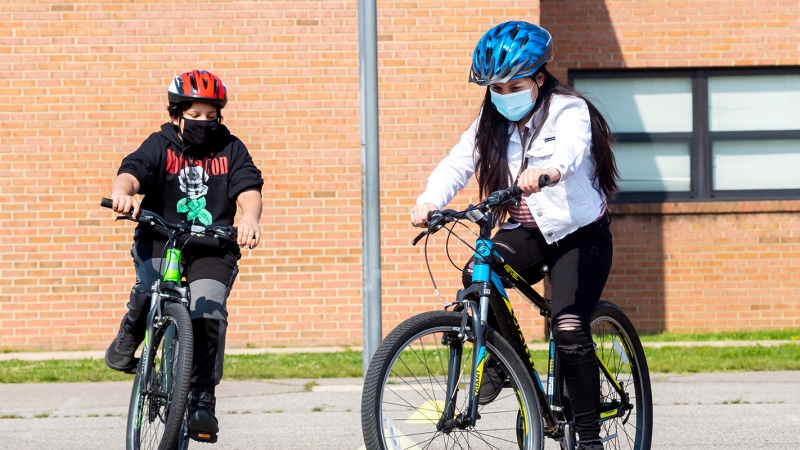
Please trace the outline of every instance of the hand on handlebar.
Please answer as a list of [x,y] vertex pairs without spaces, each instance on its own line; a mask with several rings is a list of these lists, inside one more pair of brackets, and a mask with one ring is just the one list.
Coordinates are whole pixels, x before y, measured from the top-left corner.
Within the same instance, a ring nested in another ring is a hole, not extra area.
[[238,233],[237,238],[237,242],[240,248],[246,247],[252,249],[258,246],[261,236],[258,222],[251,219],[242,219],[235,225]]
[[122,194],[112,194],[111,199],[113,203],[111,209],[118,214],[131,217],[136,218],[139,213],[140,205],[138,200],[133,196]]
[[542,188],[540,185],[540,177],[544,175],[550,176],[549,177],[551,185],[559,181],[561,176],[560,172],[554,168],[540,169],[542,168],[528,168],[520,174],[517,185],[524,194],[529,195],[540,192]]
[[428,216],[430,212],[439,210],[438,206],[431,203],[425,203],[427,204],[418,205],[411,209],[410,213],[413,226],[418,227],[425,228],[428,220]]

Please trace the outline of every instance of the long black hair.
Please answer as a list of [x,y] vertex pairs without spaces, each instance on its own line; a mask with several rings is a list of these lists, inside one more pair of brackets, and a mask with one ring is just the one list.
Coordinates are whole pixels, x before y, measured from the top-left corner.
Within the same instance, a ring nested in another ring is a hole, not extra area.
[[[479,186],[479,195],[482,200],[495,191],[508,188],[514,181],[514,175],[509,170],[507,150],[510,138],[509,129],[511,122],[499,112],[491,100],[491,87],[487,87],[478,124],[475,146],[477,151],[476,176]],[[533,112],[543,108],[543,114],[539,127],[535,130],[531,140],[536,139],[549,115],[549,108],[553,95],[562,95],[580,98],[586,102],[590,115],[592,138],[591,152],[595,162],[595,172],[592,177],[597,187],[603,191],[608,198],[613,198],[618,188],[616,181],[619,176],[611,146],[613,135],[605,119],[592,103],[570,86],[563,84],[543,67],[530,77],[534,79],[541,72],[545,78],[535,102]],[[502,223],[508,211],[504,208],[495,212]]]

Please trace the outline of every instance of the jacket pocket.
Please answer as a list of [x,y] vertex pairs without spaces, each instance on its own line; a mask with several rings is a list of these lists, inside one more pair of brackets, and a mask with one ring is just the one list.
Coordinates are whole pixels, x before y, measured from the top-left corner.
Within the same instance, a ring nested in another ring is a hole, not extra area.
[[550,135],[548,136],[539,136],[528,151],[525,156],[528,157],[540,157],[538,158],[548,157],[554,153],[555,149],[555,135]]

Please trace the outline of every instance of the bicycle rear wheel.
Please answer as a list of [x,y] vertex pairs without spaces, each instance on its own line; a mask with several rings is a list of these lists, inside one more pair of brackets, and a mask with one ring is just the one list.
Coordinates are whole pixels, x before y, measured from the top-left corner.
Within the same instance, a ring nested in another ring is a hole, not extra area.
[[184,416],[192,367],[193,343],[193,334],[190,316],[185,307],[178,303],[167,303],[163,311],[164,324],[155,330],[150,349],[154,356],[147,380],[142,380],[143,365],[148,363],[143,357],[133,384],[128,416],[126,449],[131,450],[172,450],[177,446],[180,429]]
[[[448,432],[437,431],[437,424],[443,414],[449,378],[457,376],[458,386],[454,396],[455,416],[467,410],[468,392],[473,371],[472,366],[473,345],[471,341],[461,343],[456,339],[462,318],[461,312],[436,311],[418,315],[403,322],[387,336],[372,359],[365,380],[362,396],[362,430],[367,450],[438,449],[481,449],[516,448],[527,450],[536,450],[542,447],[542,426],[541,415],[530,378],[523,364],[510,346],[498,333],[489,329],[487,335],[486,350],[508,376],[508,382],[494,401],[480,407],[477,422],[472,429],[454,429]],[[454,372],[449,369],[451,355],[461,353],[461,363]],[[453,342],[452,346],[442,342]]]
[[[606,439],[603,446],[608,450],[650,450],[652,437],[653,411],[651,386],[646,358],[639,338],[631,322],[619,308],[613,304],[605,301],[600,301],[592,319],[592,335],[597,347],[597,354],[601,361],[600,383],[601,387],[601,438]],[[620,395],[613,380],[616,380],[624,394]],[[608,370],[608,375],[603,370],[604,366]]]

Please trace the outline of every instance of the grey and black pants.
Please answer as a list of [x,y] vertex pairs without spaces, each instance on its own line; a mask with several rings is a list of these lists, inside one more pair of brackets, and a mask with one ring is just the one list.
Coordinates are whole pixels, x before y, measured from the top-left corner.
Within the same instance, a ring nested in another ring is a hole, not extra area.
[[[193,369],[190,384],[193,390],[202,390],[212,393],[222,377],[227,319],[226,301],[238,272],[237,262],[240,257],[238,250],[230,246],[224,248],[204,247],[198,246],[186,248],[182,251],[182,261],[185,268],[184,273],[191,292],[190,314],[194,333]],[[165,243],[141,238],[135,240],[131,252],[136,270],[136,283],[131,292],[127,313],[122,322],[129,332],[141,339],[144,335],[150,304],[149,291],[154,282],[159,279],[163,268]]]

